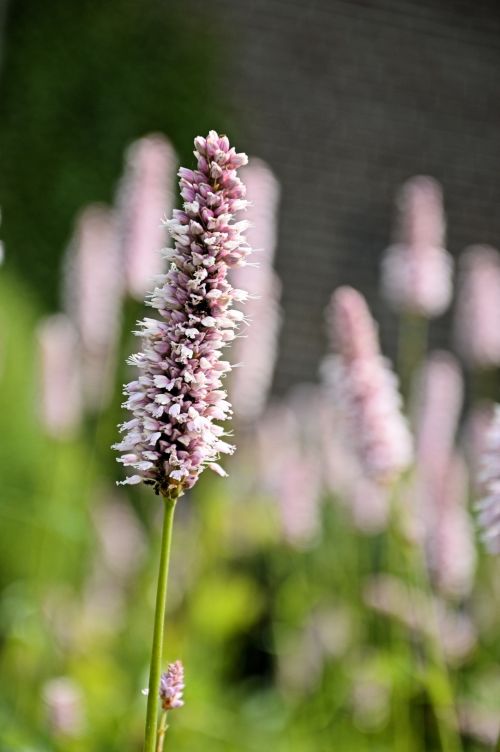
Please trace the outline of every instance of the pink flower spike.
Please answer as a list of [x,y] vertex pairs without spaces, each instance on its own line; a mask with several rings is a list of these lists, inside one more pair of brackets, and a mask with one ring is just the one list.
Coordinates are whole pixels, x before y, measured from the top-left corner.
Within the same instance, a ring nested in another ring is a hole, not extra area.
[[[194,485],[204,468],[216,463],[220,453],[232,453],[234,448],[223,440],[224,430],[217,422],[227,420],[233,414],[221,382],[230,365],[220,363],[223,348],[233,339],[240,317],[232,308],[235,295],[228,278],[229,268],[244,264],[251,251],[243,236],[244,223],[234,221],[235,206],[239,209],[246,190],[236,173],[236,168],[246,163],[246,156],[227,148],[227,139],[211,131],[206,139],[196,138],[198,170],[180,170],[180,187],[184,202],[182,210],[175,210],[167,226],[174,243],[168,271],[158,278],[158,285],[151,294],[149,304],[159,312],[159,319],[145,318],[138,326],[143,349],[129,361],[139,369],[139,377],[125,386],[126,401],[123,406],[133,414],[134,422],[125,422],[121,428],[125,438],[114,447],[126,456],[121,461],[135,469],[134,482],[137,475],[166,497],[175,498]],[[134,460],[125,459],[134,454]]]
[[[277,353],[277,346],[281,322],[281,311],[279,303],[281,285],[273,267],[273,261],[277,237],[277,209],[279,198],[279,185],[269,167],[259,159],[252,158],[247,166],[242,168],[241,175],[247,188],[246,196],[249,203],[247,216],[250,226],[247,234],[249,244],[258,251],[256,263],[238,267],[233,270],[232,280],[236,287],[247,291],[249,299],[245,306],[246,317],[252,324],[235,343],[235,360],[245,366],[235,370],[231,378],[230,393],[236,416],[243,421],[250,422],[257,419],[264,409],[271,385]],[[242,202],[243,209],[247,202]]]
[[439,591],[450,598],[463,598],[470,594],[473,584],[477,558],[472,525],[468,510],[468,498],[469,486],[466,466],[464,460],[458,454],[454,454],[445,466],[441,467],[441,477],[435,477],[434,493],[436,498],[436,506],[433,526],[428,537],[428,553],[430,566]]
[[42,420],[47,432],[55,438],[66,438],[74,433],[81,419],[82,407],[82,393],[81,376],[78,346],[78,335],[70,319],[65,314],[56,314],[41,320],[37,331],[40,357],[41,391],[40,399]]
[[487,246],[473,246],[465,251],[460,260],[459,288],[454,326],[456,347],[470,368],[491,368],[500,364],[500,294],[500,254],[494,248]]
[[500,425],[500,405],[496,405],[494,415],[487,434],[481,464],[481,471],[478,478],[482,491],[482,498],[476,504],[478,512],[477,519],[483,541],[488,551],[493,554],[500,554]]
[[182,661],[178,660],[169,664],[167,670],[161,676],[159,692],[162,709],[166,711],[182,707],[184,705],[183,694],[185,686],[184,681],[184,670]]
[[170,215],[174,206],[174,196],[173,187],[177,161],[176,154],[167,139],[162,134],[152,134],[140,139],[129,146],[126,153],[126,160],[124,173],[118,188],[117,203],[119,229],[125,270],[126,286],[131,295],[141,301],[152,284],[155,277],[163,271],[164,262],[160,252],[167,240],[167,233],[161,221],[162,217]]
[[52,734],[56,737],[70,738],[79,737],[85,730],[85,723],[83,707],[83,697],[80,687],[69,677],[62,676],[48,681],[43,685],[42,694],[48,717],[48,721]]
[[452,453],[463,401],[464,388],[460,365],[449,352],[436,351],[429,357],[419,373],[413,400],[414,420],[416,427],[416,459],[418,471],[428,475],[434,471],[440,473]]
[[77,328],[80,342],[85,402],[91,410],[97,411],[103,407],[110,397],[113,383],[117,342],[119,333],[123,292],[123,275],[115,214],[105,206],[93,205],[86,208],[78,217],[75,232],[68,249],[65,264],[65,279],[64,300],[65,308]]
[[271,405],[258,423],[257,437],[259,474],[262,490],[270,494],[276,501],[283,537],[288,544],[296,548],[308,548],[316,542],[320,531],[321,467],[319,452],[311,440],[311,430],[315,430],[315,395],[311,388],[304,385],[291,396],[286,403]]
[[401,189],[397,203],[398,218],[395,241],[386,251],[382,263],[382,290],[387,300],[396,310],[431,318],[441,315],[449,306],[452,295],[452,274],[453,266],[452,257],[444,248],[445,222],[442,204],[442,191],[438,183],[432,177],[418,176],[407,181]]
[[331,337],[339,355],[325,360],[323,369],[325,377],[332,387],[334,398],[343,414],[350,440],[366,476],[380,483],[389,483],[407,468],[412,460],[412,442],[407,424],[401,412],[401,402],[396,377],[380,352],[376,327],[363,296],[351,287],[340,287],[333,294],[328,317],[331,323]]
[[[430,356],[420,372],[416,385],[415,404],[416,450],[415,496],[412,516],[417,524],[415,531],[425,548],[429,565],[438,588],[447,596],[466,596],[471,586],[475,569],[475,559],[471,528],[467,507],[468,482],[463,461],[456,453],[455,441],[463,400],[463,381],[459,364],[451,354],[446,352],[435,352]],[[461,548],[462,554],[455,555]]]
[[487,444],[489,431],[495,412],[495,403],[488,401],[481,401],[473,407],[467,418],[464,429],[464,447],[467,461],[472,473],[472,484],[475,492],[480,493],[481,487],[479,480],[482,460]]

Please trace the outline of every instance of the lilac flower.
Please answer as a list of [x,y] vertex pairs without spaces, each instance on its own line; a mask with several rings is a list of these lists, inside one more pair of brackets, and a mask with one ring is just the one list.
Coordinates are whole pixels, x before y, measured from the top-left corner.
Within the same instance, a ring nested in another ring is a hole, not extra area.
[[495,249],[488,246],[473,246],[465,251],[461,258],[460,266],[459,290],[455,321],[455,337],[457,348],[469,367],[487,368],[500,365],[500,255]]
[[233,215],[246,207],[245,190],[235,171],[247,162],[247,157],[230,148],[227,137],[211,131],[206,139],[201,137],[195,139],[198,170],[181,168],[179,172],[183,209],[174,211],[173,219],[166,223],[176,246],[167,253],[170,269],[158,279],[158,285],[151,296],[150,305],[159,311],[161,319],[144,318],[137,333],[142,338],[142,350],[128,361],[139,368],[139,378],[125,386],[127,400],[124,405],[134,416],[120,428],[126,437],[114,447],[124,453],[120,460],[125,466],[134,468],[137,473],[123,482],[135,484],[143,481],[154,485],[156,492],[174,498],[193,486],[203,469],[207,466],[220,474],[225,474],[216,462],[219,453],[232,453],[233,447],[223,440],[224,429],[214,421],[225,421],[232,413],[221,379],[231,368],[229,363],[221,359],[222,349],[235,338],[235,329],[244,315],[232,308],[232,302],[246,300],[246,293],[232,287],[227,278],[229,268],[245,264],[250,249],[242,234],[247,227],[245,221],[233,222]]
[[336,400],[343,414],[351,442],[366,476],[380,483],[389,483],[408,467],[412,458],[412,444],[409,429],[401,413],[401,400],[397,387],[397,379],[380,352],[376,327],[362,295],[351,287],[340,287],[333,293],[330,312],[333,343],[339,356],[328,359],[324,365],[324,375],[332,385]]
[[268,166],[260,160],[252,158],[247,166],[242,169],[241,176],[247,188],[246,196],[250,203],[247,218],[251,225],[248,234],[248,241],[254,249],[260,251],[258,262],[235,269],[231,278],[237,287],[242,287],[249,292],[249,300],[246,312],[252,327],[235,344],[235,360],[245,366],[234,370],[231,378],[230,393],[236,416],[245,421],[255,420],[263,411],[272,381],[277,351],[277,344],[281,322],[281,312],[279,304],[281,286],[273,267],[273,261],[277,237],[277,225],[276,216],[279,197],[279,184]]
[[500,405],[496,405],[494,415],[486,439],[481,465],[481,472],[479,478],[483,492],[483,498],[477,503],[478,515],[478,523],[482,533],[482,538],[488,551],[493,554],[500,554],[500,464],[499,460],[500,454]]
[[40,358],[41,392],[41,415],[45,428],[49,434],[56,438],[65,438],[74,432],[81,418],[82,404],[80,364],[78,357],[78,335],[70,319],[61,313],[43,319],[37,330]]
[[389,302],[397,309],[429,318],[437,316],[444,312],[450,303],[452,295],[452,257],[443,247],[445,226],[442,204],[442,192],[438,183],[430,177],[418,176],[408,180],[403,186],[397,201],[398,217],[398,224],[396,232],[396,242],[387,249],[382,264],[382,289]]
[[173,180],[176,168],[177,160],[174,150],[165,137],[160,134],[153,134],[137,140],[127,149],[125,171],[119,186],[117,200],[119,225],[125,268],[126,285],[132,296],[141,300],[149,289],[154,278],[163,271],[163,261],[158,251],[165,245],[165,229],[160,221],[161,217],[170,215],[174,205]]
[[184,680],[184,670],[182,661],[178,660],[169,664],[166,672],[161,675],[159,692],[162,709],[166,711],[184,706],[183,693],[185,687]]

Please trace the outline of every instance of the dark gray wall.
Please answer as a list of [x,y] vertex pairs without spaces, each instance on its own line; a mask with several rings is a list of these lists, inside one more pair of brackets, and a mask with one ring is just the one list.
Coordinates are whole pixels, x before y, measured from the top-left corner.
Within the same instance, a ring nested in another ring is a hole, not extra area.
[[[269,161],[283,185],[277,267],[284,284],[285,321],[275,385],[278,392],[299,380],[314,379],[324,346],[323,309],[333,288],[340,283],[353,283],[365,293],[382,324],[384,344],[391,350],[395,321],[377,296],[379,256],[389,239],[394,190],[403,180],[415,173],[430,173],[444,185],[449,231],[448,247],[455,255],[469,242],[500,244],[500,10],[498,2],[435,0],[304,0],[211,0],[210,15],[225,50],[226,68],[220,75],[239,130],[240,147]],[[439,345],[447,342],[446,318],[433,325],[433,341]]]

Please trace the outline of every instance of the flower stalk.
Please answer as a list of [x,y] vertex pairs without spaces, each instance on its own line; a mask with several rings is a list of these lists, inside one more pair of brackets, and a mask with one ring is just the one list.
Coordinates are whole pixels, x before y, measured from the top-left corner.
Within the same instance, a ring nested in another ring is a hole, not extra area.
[[164,497],[164,514],[155,610],[152,651],[151,656],[145,734],[144,752],[156,752],[158,721],[158,716],[160,701],[159,692],[164,635],[164,625],[167,594],[168,576],[172,535],[174,515],[177,497]]
[[142,349],[128,361],[139,369],[138,377],[123,388],[128,400],[123,404],[134,416],[120,427],[124,437],[114,448],[123,453],[120,460],[125,467],[133,467],[137,473],[124,479],[125,484],[144,483],[153,487],[165,503],[149,682],[144,752],[156,752],[160,697],[163,711],[182,705],[183,667],[179,661],[171,665],[162,678],[161,667],[168,574],[174,511],[178,498],[195,484],[202,471],[208,467],[220,475],[227,475],[217,462],[221,453],[231,454],[235,448],[221,438],[226,435],[222,423],[231,416],[232,410],[222,383],[224,377],[231,369],[231,363],[222,359],[222,350],[235,338],[238,325],[245,316],[232,306],[247,299],[245,291],[233,288],[228,278],[229,270],[246,264],[246,258],[251,251],[243,235],[249,223],[233,219],[249,205],[245,198],[245,187],[237,175],[237,169],[247,164],[247,157],[230,146],[228,138],[211,131],[206,138],[198,137],[194,140],[197,170],[181,168],[179,172],[183,209],[173,211],[173,218],[166,223],[175,246],[165,252],[170,265],[165,275],[159,276],[148,303],[160,313],[160,319],[144,318],[136,334],[141,338]]
[[161,715],[159,724],[158,728],[157,737],[156,752],[163,752],[165,735],[168,728],[167,719],[167,712],[163,711]]

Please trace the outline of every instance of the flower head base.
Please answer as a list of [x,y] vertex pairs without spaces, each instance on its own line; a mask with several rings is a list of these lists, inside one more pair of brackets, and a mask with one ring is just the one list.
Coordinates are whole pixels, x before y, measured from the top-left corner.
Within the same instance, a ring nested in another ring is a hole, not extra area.
[[222,388],[222,378],[231,368],[229,363],[221,359],[222,349],[234,339],[236,326],[243,318],[243,313],[232,309],[233,302],[245,300],[247,294],[232,287],[227,278],[229,268],[245,264],[250,249],[243,236],[247,222],[233,222],[233,215],[246,207],[244,186],[236,174],[236,169],[247,163],[247,157],[230,148],[228,138],[211,131],[206,139],[201,137],[195,139],[198,170],[181,168],[179,172],[183,209],[174,211],[167,225],[175,247],[166,253],[171,266],[166,274],[158,277],[158,285],[151,295],[150,305],[159,311],[161,319],[146,318],[140,323],[138,334],[142,340],[142,350],[128,361],[139,368],[139,378],[125,386],[127,401],[123,404],[134,416],[120,428],[126,436],[115,448],[125,453],[119,460],[137,472],[123,482],[131,484],[145,482],[154,485],[156,492],[173,499],[192,486],[206,466],[221,474],[225,474],[216,463],[219,453],[232,453],[233,447],[223,440],[224,429],[214,421],[224,421],[232,414],[231,407]]
[[184,680],[184,670],[182,661],[178,660],[173,663],[169,664],[166,672],[161,675],[159,693],[162,709],[166,711],[184,706],[183,693],[185,687]]
[[452,295],[452,257],[443,247],[445,226],[442,204],[442,192],[438,183],[430,177],[418,176],[408,180],[403,186],[397,201],[398,223],[396,234],[396,242],[387,249],[382,264],[382,286],[385,296],[395,309],[430,318],[437,316],[444,312],[450,303]]
[[324,371],[327,380],[331,382],[343,414],[351,441],[366,476],[382,484],[390,482],[409,466],[412,458],[412,444],[409,429],[400,411],[401,401],[397,387],[397,379],[380,352],[376,328],[363,296],[351,287],[340,287],[333,294],[331,308],[333,342],[338,351],[338,356],[326,361]]

